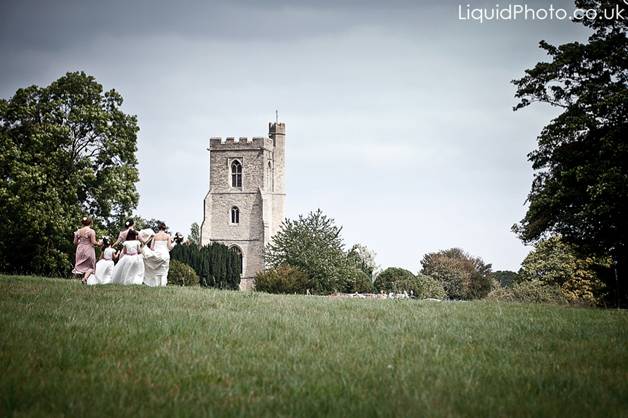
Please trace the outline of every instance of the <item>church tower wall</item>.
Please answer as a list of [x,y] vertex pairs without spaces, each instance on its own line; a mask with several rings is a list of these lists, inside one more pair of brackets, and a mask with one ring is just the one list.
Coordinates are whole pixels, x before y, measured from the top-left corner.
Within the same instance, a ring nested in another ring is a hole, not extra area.
[[263,249],[280,225],[284,215],[285,125],[281,123],[269,124],[269,137],[244,138],[246,137],[211,138],[209,142],[210,176],[210,187],[204,202],[204,219],[201,228],[201,245],[219,242],[231,247],[236,246],[243,254],[243,270],[241,288],[250,288],[256,273],[264,268]]

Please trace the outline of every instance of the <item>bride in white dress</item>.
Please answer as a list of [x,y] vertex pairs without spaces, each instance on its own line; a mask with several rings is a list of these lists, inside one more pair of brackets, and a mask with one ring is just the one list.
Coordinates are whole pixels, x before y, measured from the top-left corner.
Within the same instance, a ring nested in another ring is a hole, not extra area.
[[119,261],[114,268],[111,282],[119,284],[133,284],[142,285],[144,277],[144,262],[141,250],[142,244],[137,238],[138,234],[135,230],[129,229],[126,240],[123,244],[123,248]]
[[169,252],[173,248],[172,237],[166,232],[167,226],[161,221],[158,226],[159,231],[155,235],[152,230],[146,230],[140,231],[141,238],[145,243],[151,238],[150,233],[153,232],[150,247],[147,244],[143,249],[145,271],[144,276],[144,284],[153,287],[162,286],[166,286],[169,267],[170,256]]

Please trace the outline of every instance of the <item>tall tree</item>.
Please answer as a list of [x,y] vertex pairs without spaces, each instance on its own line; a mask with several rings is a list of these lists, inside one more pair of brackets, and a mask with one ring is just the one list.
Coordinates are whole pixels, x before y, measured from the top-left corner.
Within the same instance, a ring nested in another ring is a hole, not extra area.
[[200,227],[198,223],[194,222],[193,224],[192,222],[190,229],[190,233],[187,238],[188,242],[197,246],[201,246],[200,235]]
[[136,117],[121,112],[122,96],[114,90],[105,92],[95,78],[82,72],[68,73],[46,87],[32,86],[17,90],[13,98],[0,100],[0,216],[0,269],[4,271],[18,271],[45,274],[65,274],[71,264],[72,246],[72,233],[82,216],[89,215],[95,218],[97,228],[114,230],[137,204],[139,197],[134,185],[138,181],[137,160],[135,155],[138,127]]
[[442,284],[449,298],[454,299],[476,299],[485,297],[492,289],[492,281],[491,264],[486,264],[481,258],[471,256],[459,248],[454,248],[426,254],[421,261],[422,268],[421,273],[437,280]]
[[348,251],[347,256],[349,260],[354,262],[358,268],[372,278],[379,272],[380,266],[375,262],[376,255],[375,251],[371,250],[365,245],[357,243],[359,244],[354,244],[352,248]]
[[340,234],[342,227],[336,225],[334,220],[325,215],[319,208],[316,212],[311,212],[306,216],[300,215],[296,220],[286,219],[282,224],[279,231],[273,236],[271,241],[264,249],[265,262],[271,267],[288,266],[295,267],[308,275],[314,284],[313,293],[327,293],[335,291],[341,291],[347,288],[347,279],[354,275],[356,268],[355,263],[349,260],[344,250],[344,244]]
[[544,128],[538,138],[538,148],[528,155],[535,173],[528,200],[529,208],[523,220],[512,228],[527,243],[536,241],[551,233],[556,233],[582,253],[613,257],[619,283],[609,283],[624,302],[628,301],[627,283],[628,279],[628,142],[628,47],[625,18],[628,14],[627,2],[615,0],[576,0],[577,8],[597,10],[595,19],[592,14],[577,21],[593,31],[587,43],[573,42],[557,46],[541,41],[540,46],[550,57],[550,62],[540,62],[533,68],[525,71],[525,76],[513,82],[517,88],[516,97],[521,99],[514,109],[519,110],[535,102],[545,103],[562,109],[562,113]]

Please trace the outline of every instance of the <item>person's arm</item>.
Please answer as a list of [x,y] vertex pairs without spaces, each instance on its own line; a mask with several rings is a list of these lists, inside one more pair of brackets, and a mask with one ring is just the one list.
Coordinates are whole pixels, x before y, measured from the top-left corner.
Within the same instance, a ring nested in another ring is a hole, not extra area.
[[78,230],[74,232],[74,237],[73,242],[76,246],[78,243],[79,237]]
[[96,235],[95,231],[90,229],[90,234],[91,242],[92,246],[102,245],[96,239]]
[[123,234],[124,233],[120,232],[117,239],[113,245],[113,247],[115,247],[122,243],[123,243],[124,239],[123,238]]
[[172,250],[174,246],[172,240],[172,238],[169,233],[168,235],[167,246],[169,251]]

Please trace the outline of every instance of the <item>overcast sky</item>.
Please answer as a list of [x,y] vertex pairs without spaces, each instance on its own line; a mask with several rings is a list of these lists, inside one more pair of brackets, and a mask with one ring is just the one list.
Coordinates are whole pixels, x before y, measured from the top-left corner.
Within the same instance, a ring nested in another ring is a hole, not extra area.
[[[138,215],[165,220],[176,231],[188,232],[191,223],[203,221],[203,199],[208,189],[208,140],[210,136],[264,136],[277,108],[287,131],[287,186],[286,215],[292,217],[320,208],[342,225],[346,245],[360,242],[375,250],[381,266],[401,266],[417,272],[424,253],[457,246],[492,263],[495,269],[516,269],[528,251],[510,230],[511,225],[522,218],[533,173],[525,155],[535,147],[536,136],[557,111],[540,106],[513,113],[514,87],[509,83],[544,57],[537,44],[542,38],[554,44],[586,39],[586,29],[567,20],[459,21],[459,9],[494,8],[496,2],[416,1],[201,1],[53,1],[3,0],[0,4],[0,97],[9,98],[17,88],[33,84],[46,85],[68,71],[82,70],[96,77],[105,89],[116,88],[124,97],[123,111],[139,116],[138,154],[140,174]],[[554,8],[574,9],[571,1],[553,1]],[[548,8],[550,2],[528,1],[530,8]]]

